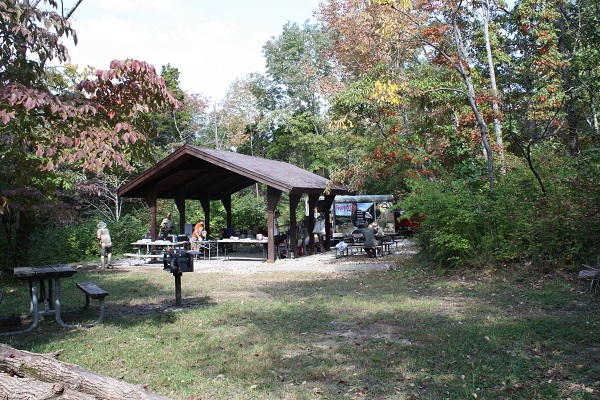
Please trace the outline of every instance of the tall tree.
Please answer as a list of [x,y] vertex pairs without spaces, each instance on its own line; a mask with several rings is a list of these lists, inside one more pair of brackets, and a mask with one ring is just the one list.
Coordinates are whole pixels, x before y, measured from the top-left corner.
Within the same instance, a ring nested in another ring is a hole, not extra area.
[[[470,136],[469,132],[473,127],[477,128],[486,159],[488,182],[492,193],[494,188],[494,155],[488,139],[487,123],[489,112],[481,100],[486,98],[481,72],[477,68],[480,64],[473,50],[473,37],[477,23],[473,8],[467,3],[447,1],[433,2],[425,0],[410,4],[396,0],[378,0],[374,1],[356,0],[332,0],[322,5],[319,14],[334,37],[334,44],[331,48],[337,69],[341,71],[341,83],[362,80],[367,76],[379,76],[367,89],[365,95],[386,106],[386,115],[397,115],[396,122],[388,118],[389,123],[397,124],[396,132],[416,128],[416,124],[410,121],[407,107],[410,98],[421,97],[421,101],[412,104],[418,107],[423,107],[423,100],[439,97],[435,92],[454,92],[451,119],[446,120],[445,125],[452,126],[455,134]],[[457,116],[456,112],[460,107],[458,95],[462,95],[463,101],[471,108],[471,117],[463,118],[463,109]],[[428,71],[432,76],[418,76],[414,71],[420,71],[424,62],[432,66]],[[472,156],[477,159],[479,152],[474,151]],[[373,118],[364,119],[372,124]],[[411,118],[420,118],[416,113]],[[379,69],[379,73],[368,72]],[[448,105],[439,105],[448,109]],[[454,71],[454,76],[448,73]]]
[[[27,248],[29,234],[34,224],[36,207],[54,199],[55,189],[69,182],[69,174],[74,168],[95,173],[118,168],[132,170],[132,160],[150,158],[153,154],[145,142],[156,133],[151,128],[149,111],[175,107],[179,104],[169,92],[152,66],[136,60],[112,61],[109,70],[94,72],[94,76],[79,83],[76,89],[57,91],[46,68],[47,63],[53,60],[64,63],[68,60],[67,48],[60,42],[63,37],[77,37],[67,19],[55,11],[57,4],[51,0],[46,2],[52,10],[43,10],[29,5],[29,1],[19,2],[0,0],[0,109],[0,195],[8,205],[2,216],[5,244],[14,248]],[[16,264],[23,261],[23,255],[13,251],[6,251],[14,257],[10,262]]]
[[317,25],[305,23],[302,27],[294,23],[288,23],[283,28],[281,35],[268,41],[262,49],[266,60],[267,76],[271,81],[271,88],[268,92],[268,98],[274,100],[268,105],[272,108],[269,119],[269,129],[272,139],[268,153],[269,157],[290,162],[315,172],[328,176],[337,159],[331,151],[324,155],[318,149],[333,149],[324,113],[325,101],[321,94],[321,87],[331,73],[329,61],[321,56],[328,43],[328,38]]
[[179,101],[180,105],[179,109],[172,109],[155,114],[155,119],[154,121],[157,126],[158,134],[154,142],[159,146],[164,149],[167,154],[173,151],[175,147],[178,147],[185,143],[192,143],[196,140],[196,136],[204,119],[208,105],[208,100],[200,94],[190,94],[181,89],[180,84],[180,70],[168,64],[161,67],[161,76],[165,81],[165,85],[172,95]]

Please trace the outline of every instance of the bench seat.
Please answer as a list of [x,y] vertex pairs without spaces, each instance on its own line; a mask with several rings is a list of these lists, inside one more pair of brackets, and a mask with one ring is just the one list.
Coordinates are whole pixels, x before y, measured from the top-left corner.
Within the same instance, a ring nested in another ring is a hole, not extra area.
[[[335,257],[338,258],[344,256],[348,256],[352,255],[363,254],[365,247],[363,243],[348,243],[347,247],[343,249],[336,248],[336,252]],[[377,246],[369,246],[366,248],[371,248],[376,250],[377,257],[381,257],[383,254],[383,246],[379,245]]]
[[109,292],[101,288],[92,282],[77,282],[76,286],[86,294],[86,303],[84,309],[89,308],[90,303],[90,299],[99,300],[100,312],[99,317],[97,321],[91,324],[83,325],[84,326],[90,326],[101,323],[104,317],[105,309],[105,297],[109,295]]
[[578,277],[580,281],[590,281],[589,288],[585,291],[596,292],[596,291],[600,285],[600,269],[590,269],[588,270],[583,270],[579,272]]

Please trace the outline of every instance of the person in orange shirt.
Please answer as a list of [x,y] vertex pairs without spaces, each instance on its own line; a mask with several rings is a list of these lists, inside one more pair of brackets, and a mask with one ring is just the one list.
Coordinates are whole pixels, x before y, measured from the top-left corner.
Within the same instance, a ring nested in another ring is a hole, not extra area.
[[206,231],[204,225],[204,219],[200,218],[197,223],[194,227],[192,234],[191,246],[192,250],[194,250],[198,251],[200,247],[200,243],[202,240],[202,238],[206,236]]

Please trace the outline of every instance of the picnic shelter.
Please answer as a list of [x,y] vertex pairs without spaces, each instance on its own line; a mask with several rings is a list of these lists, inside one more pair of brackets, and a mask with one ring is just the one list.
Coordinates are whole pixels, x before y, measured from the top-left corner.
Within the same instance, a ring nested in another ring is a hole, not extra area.
[[[185,209],[185,200],[198,200],[204,212],[206,229],[210,236],[210,200],[221,200],[227,214],[227,226],[231,227],[231,195],[256,183],[265,184],[267,188],[268,232],[268,247],[267,262],[275,262],[274,213],[280,201],[282,193],[286,193],[290,200],[290,248],[293,253],[297,255],[296,220],[296,209],[303,195],[308,195],[309,211],[314,209],[320,196],[324,197],[323,205],[326,227],[326,250],[329,246],[331,231],[329,211],[336,195],[349,194],[347,188],[330,184],[330,180],[285,162],[241,154],[229,151],[206,148],[186,144],[125,184],[118,191],[118,196],[144,199],[148,205],[151,217],[150,229],[153,241],[157,236],[156,228],[157,224],[156,209],[157,199],[173,199],[180,215],[180,232],[184,232],[186,220]],[[314,254],[315,250],[313,235],[309,235],[309,251]],[[314,218],[308,218],[308,231],[312,232],[314,225]]]

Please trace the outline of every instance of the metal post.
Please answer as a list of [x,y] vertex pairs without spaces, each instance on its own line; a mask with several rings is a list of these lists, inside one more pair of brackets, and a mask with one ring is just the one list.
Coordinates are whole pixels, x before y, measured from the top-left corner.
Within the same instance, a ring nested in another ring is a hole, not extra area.
[[173,274],[175,278],[175,288],[176,306],[181,306],[182,302],[181,301],[181,279],[182,273],[180,272],[174,272]]

